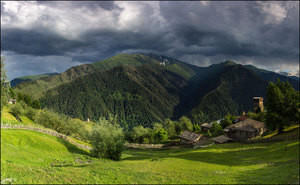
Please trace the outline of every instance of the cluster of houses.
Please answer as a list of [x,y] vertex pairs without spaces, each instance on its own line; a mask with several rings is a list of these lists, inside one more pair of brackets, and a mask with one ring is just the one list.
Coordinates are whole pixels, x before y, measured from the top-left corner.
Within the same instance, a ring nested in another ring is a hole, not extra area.
[[[237,118],[237,119],[234,124],[228,126],[223,130],[225,134],[211,139],[216,143],[222,143],[234,141],[244,141],[255,137],[260,136],[267,130],[266,127],[265,123],[248,118],[246,114],[244,112],[243,115]],[[189,131],[185,131],[179,136],[180,138],[180,142],[183,144],[195,144],[201,140],[203,138],[204,138],[202,134],[197,134]],[[254,111],[263,111],[263,98],[259,97],[255,97],[253,98],[254,104]],[[201,130],[202,132],[206,132],[212,128],[212,123],[205,123],[201,125]]]

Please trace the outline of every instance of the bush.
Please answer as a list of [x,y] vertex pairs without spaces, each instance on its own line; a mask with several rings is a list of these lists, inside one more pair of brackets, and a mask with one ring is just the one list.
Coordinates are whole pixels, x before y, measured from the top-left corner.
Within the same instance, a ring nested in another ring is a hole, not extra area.
[[91,140],[92,147],[91,154],[97,157],[108,158],[114,160],[119,160],[121,156],[121,154],[124,149],[124,137],[122,129],[119,126],[110,124],[105,122],[103,123],[104,122],[96,124],[93,128],[92,128],[90,140]]
[[10,108],[12,114],[17,118],[19,118],[19,116],[23,115],[24,111],[23,107],[18,103],[11,105]]
[[77,139],[86,140],[88,139],[88,132],[83,124],[82,124],[78,121],[74,119],[73,119],[66,117],[68,116],[60,115],[52,111],[46,109],[42,111],[41,111],[37,114],[36,115],[35,122],[36,122],[48,128],[54,129],[58,132],[77,138]]
[[35,117],[37,113],[37,110],[36,110],[31,107],[26,107],[25,112],[24,110],[24,115],[28,117],[29,119],[34,120],[35,120]]

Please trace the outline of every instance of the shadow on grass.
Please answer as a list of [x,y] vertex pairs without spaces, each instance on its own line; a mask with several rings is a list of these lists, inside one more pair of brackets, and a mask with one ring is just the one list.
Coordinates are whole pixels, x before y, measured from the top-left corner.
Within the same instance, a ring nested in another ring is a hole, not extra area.
[[[280,159],[289,160],[293,159],[293,151],[297,150],[298,145],[289,146],[286,150],[286,145],[272,147],[268,147],[266,143],[266,148],[263,144],[261,148],[254,147],[241,148],[237,151],[231,151],[215,152],[205,149],[188,149],[180,151],[181,150],[175,150],[174,154],[171,150],[167,151],[161,151],[156,153],[148,150],[141,150],[131,151],[130,154],[131,156],[125,158],[122,160],[131,160],[129,161],[138,160],[152,160],[158,158],[158,159],[171,158],[175,158],[188,160],[207,163],[220,165],[235,166],[242,166],[262,164],[271,163],[276,159]],[[223,148],[229,150],[232,148]],[[276,152],[272,152],[275,148]],[[213,149],[218,150],[218,147]]]
[[60,138],[56,138],[58,139],[56,140],[62,144],[67,147],[67,148],[70,153],[74,153],[84,155],[88,155],[90,154],[86,151],[82,149],[81,149],[74,145]]
[[299,160],[290,160],[278,162],[274,162],[270,164],[254,170],[248,170],[247,173],[241,173],[236,177],[237,183],[242,184],[299,184]]

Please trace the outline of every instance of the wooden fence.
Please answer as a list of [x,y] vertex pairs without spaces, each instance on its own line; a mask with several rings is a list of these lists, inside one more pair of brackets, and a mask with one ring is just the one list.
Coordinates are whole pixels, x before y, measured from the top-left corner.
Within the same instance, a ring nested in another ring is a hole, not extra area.
[[43,133],[57,137],[62,139],[80,148],[87,150],[91,150],[91,147],[86,145],[77,143],[76,141],[65,135],[57,132],[53,130],[45,128],[34,127],[30,126],[19,125],[1,124],[1,129],[19,129],[30,130],[38,132]]

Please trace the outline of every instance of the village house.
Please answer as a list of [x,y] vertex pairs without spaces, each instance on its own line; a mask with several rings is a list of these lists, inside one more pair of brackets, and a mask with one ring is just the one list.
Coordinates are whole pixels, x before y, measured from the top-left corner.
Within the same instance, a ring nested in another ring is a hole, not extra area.
[[12,104],[14,104],[18,101],[15,99],[9,99],[9,102],[7,103]]
[[179,136],[180,138],[180,143],[183,144],[188,144],[190,145],[195,143],[203,136],[189,131],[185,131]]
[[237,119],[233,122],[235,123],[239,123],[237,122],[244,121],[247,117],[247,115],[244,111],[242,115],[243,116],[237,117]]
[[212,128],[212,123],[205,123],[201,125],[201,130],[202,132],[206,132]]
[[215,143],[220,144],[228,142],[231,142],[232,140],[232,139],[225,135],[221,135],[213,138],[212,139]]
[[266,131],[266,127],[265,123],[248,118],[246,118],[246,119],[235,124],[233,124],[225,128],[224,131],[227,135],[229,137],[233,139],[234,140],[241,140],[239,141],[245,140],[259,136],[260,136]]

